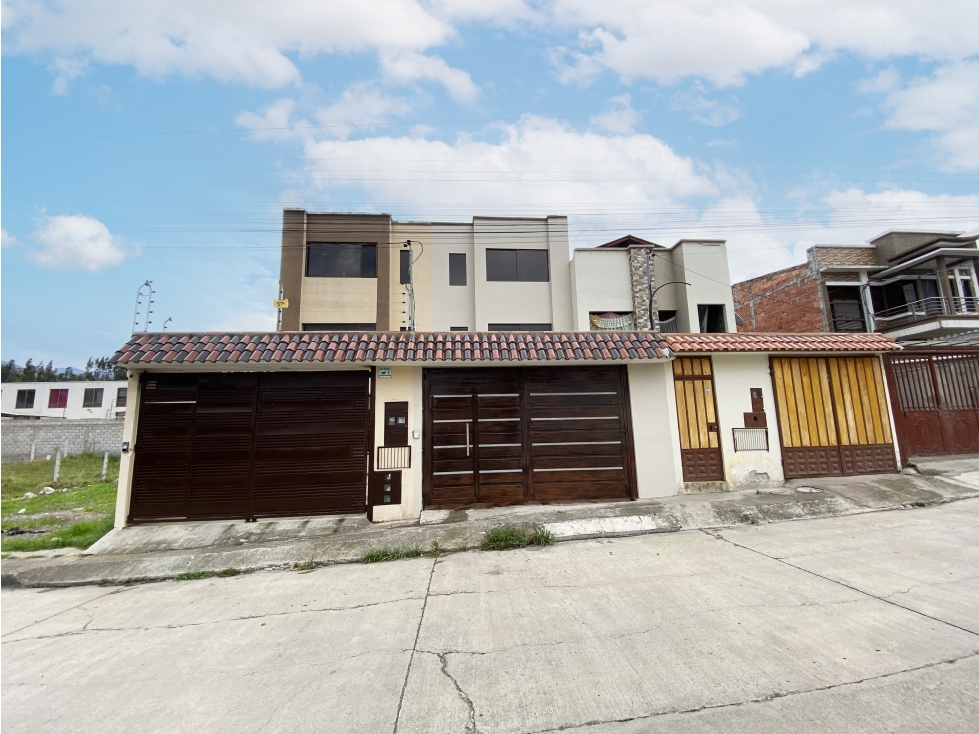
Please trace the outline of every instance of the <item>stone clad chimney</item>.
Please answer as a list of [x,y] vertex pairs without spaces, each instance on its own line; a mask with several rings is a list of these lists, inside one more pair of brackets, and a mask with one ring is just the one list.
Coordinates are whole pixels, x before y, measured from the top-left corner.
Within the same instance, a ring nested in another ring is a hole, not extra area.
[[630,245],[629,249],[629,265],[632,293],[634,325],[637,330],[651,330],[655,326],[650,322],[649,303],[650,290],[655,287],[655,280],[653,264],[654,247]]

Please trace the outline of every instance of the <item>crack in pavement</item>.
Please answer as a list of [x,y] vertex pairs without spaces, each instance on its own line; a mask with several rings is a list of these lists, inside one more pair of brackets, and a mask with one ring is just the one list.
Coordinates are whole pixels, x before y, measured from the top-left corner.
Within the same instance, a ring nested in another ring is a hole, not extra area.
[[826,576],[792,563],[782,558],[776,557],[724,537],[720,532],[711,533],[705,530],[705,534],[740,548],[785,565],[789,567],[803,572],[859,593],[868,597],[913,613],[936,622],[959,630],[974,636],[979,636],[977,632],[904,605],[885,597],[878,596],[860,588],[836,579]]
[[421,612],[420,614],[412,649],[399,698],[395,721],[393,727],[394,734],[397,734],[404,702],[405,693],[408,684],[424,618],[436,566],[438,565],[440,559],[437,556],[433,561],[429,577]]
[[[116,628],[112,627],[90,627],[95,618],[89,620],[81,629],[72,630],[50,635],[40,635],[3,641],[3,645],[26,641],[47,639],[91,633],[162,630],[169,630],[230,623],[244,621],[313,613],[350,611],[360,609],[423,599],[421,597],[412,596],[398,599],[366,603],[358,605],[338,607],[326,607],[311,609],[302,609],[294,611],[270,612],[263,614],[249,615],[198,622],[193,622]],[[71,609],[77,609],[90,602],[86,602]],[[28,629],[29,625],[20,629]]]
[[589,721],[576,724],[565,724],[561,726],[523,732],[522,734],[547,734],[551,732],[571,731],[599,725],[623,723],[652,719],[668,715],[681,715],[746,706],[752,704],[764,704],[779,699],[826,691],[853,686],[945,665],[953,665],[961,661],[979,656],[979,651],[965,655],[860,679],[792,691],[774,692],[765,696],[734,702],[704,705],[687,709],[668,709],[630,717]]
[[465,731],[473,734],[477,734],[476,718],[476,714],[473,702],[469,696],[462,688],[456,679],[447,671],[447,661],[446,654],[432,653],[436,655],[440,661],[442,674],[451,681],[459,696],[467,706],[469,717],[469,722]]
[[8,636],[49,620],[61,615],[79,608],[110,595],[121,593],[128,591],[133,587],[126,587],[128,588],[114,589],[91,599],[83,601],[76,605],[60,611],[40,620],[36,620],[17,629],[4,633],[1,637],[8,637]]

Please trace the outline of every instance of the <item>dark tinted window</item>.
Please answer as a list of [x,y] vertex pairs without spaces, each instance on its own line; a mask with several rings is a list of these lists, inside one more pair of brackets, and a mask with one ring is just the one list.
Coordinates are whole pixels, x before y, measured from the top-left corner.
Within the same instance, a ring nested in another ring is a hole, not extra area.
[[83,408],[97,408],[102,406],[103,396],[103,388],[86,388],[84,392],[83,401]]
[[127,403],[127,388],[118,388],[117,391],[116,407],[126,407]]
[[376,245],[357,243],[310,243],[307,248],[306,276],[311,277],[376,277]]
[[488,281],[517,281],[517,263],[516,250],[487,249],[486,254],[486,276]]
[[376,330],[376,323],[305,323],[301,326],[303,331],[340,331],[349,332],[372,331]]
[[449,282],[450,286],[467,286],[467,276],[466,253],[449,253]]
[[467,326],[452,326],[451,328],[450,326],[450,331],[456,331],[465,332],[469,330]]
[[547,282],[549,279],[548,266],[548,254],[547,250],[517,250],[517,280],[527,282]]
[[411,250],[402,250],[399,252],[400,260],[400,284],[406,284],[411,282]]
[[35,394],[35,390],[17,390],[15,409],[30,409],[34,407]]
[[551,331],[552,324],[548,323],[492,323],[488,324],[488,331],[509,331],[513,332],[534,331]]
[[487,281],[494,281],[547,282],[549,278],[548,267],[548,250],[515,250],[487,249]]

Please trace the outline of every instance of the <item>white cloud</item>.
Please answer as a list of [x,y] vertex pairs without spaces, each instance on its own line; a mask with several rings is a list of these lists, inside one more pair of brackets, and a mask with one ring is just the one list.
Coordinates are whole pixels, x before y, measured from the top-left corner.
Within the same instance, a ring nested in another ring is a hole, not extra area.
[[138,254],[137,250],[120,237],[111,234],[106,226],[95,218],[84,215],[61,215],[45,218],[32,235],[37,247],[27,254],[30,260],[43,267],[52,269],[97,272],[105,268],[119,265],[128,257]]
[[689,112],[694,120],[711,126],[720,127],[736,120],[741,116],[740,110],[733,105],[725,104],[707,97],[703,85],[697,81],[691,89],[682,91],[675,94],[671,107],[672,110]]
[[[719,190],[709,176],[690,159],[679,156],[661,140],[645,134],[604,135],[597,132],[579,132],[556,120],[527,116],[516,124],[499,126],[499,141],[490,143],[463,136],[452,143],[418,137],[375,137],[353,140],[318,140],[305,144],[305,157],[311,161],[307,172],[312,185],[323,192],[353,187],[365,190],[374,202],[403,202],[417,210],[433,204],[471,206],[470,213],[504,206],[516,213],[534,207],[552,207],[561,211],[571,203],[596,207],[670,202],[700,196],[716,196]],[[333,161],[337,170],[324,170],[321,160]],[[337,171],[355,169],[355,176]]]
[[60,96],[67,95],[69,83],[72,79],[82,76],[87,72],[89,64],[87,60],[83,59],[64,58],[60,57],[55,59],[47,69],[56,75],[52,87],[52,93]]
[[249,131],[253,140],[259,141],[312,140],[324,137],[345,139],[355,132],[361,132],[374,126],[387,124],[393,118],[406,115],[413,110],[407,99],[386,94],[373,83],[357,83],[346,90],[332,104],[316,107],[310,111],[315,121],[311,122],[303,118],[293,118],[298,104],[292,99],[279,99],[258,112],[243,111],[235,117],[236,124]]
[[16,247],[20,245],[20,243],[15,236],[9,234],[7,230],[4,228],[0,230],[0,246],[4,247]]
[[945,163],[979,169],[979,61],[963,61],[939,68],[932,76],[914,79],[901,88],[895,75],[887,78],[877,88],[887,92],[883,105],[889,114],[887,126],[891,128],[934,133],[933,141]]
[[380,57],[382,78],[389,83],[408,84],[423,80],[428,80],[440,83],[456,101],[468,103],[473,102],[478,94],[478,89],[467,72],[450,67],[443,59],[437,56],[428,56],[414,52],[383,52]]
[[162,78],[172,74],[207,75],[222,81],[232,81],[271,88],[299,82],[301,74],[288,54],[307,57],[322,53],[367,52],[382,50],[388,53],[421,51],[444,42],[454,30],[420,6],[416,0],[368,0],[348,1],[297,0],[271,3],[264,0],[140,0],[103,0],[97,4],[80,0],[8,0],[4,5],[4,52],[35,53],[46,52],[67,58],[133,66],[143,75]]
[[979,3],[947,0],[925,3],[915,0],[802,0],[790,3],[783,0],[746,0],[737,3],[714,0],[553,0],[545,4],[551,23],[580,30],[581,49],[557,55],[558,60],[570,55],[571,63],[558,63],[559,78],[567,82],[583,82],[607,68],[627,81],[644,77],[668,84],[685,77],[703,78],[718,86],[741,84],[747,75],[773,68],[791,68],[797,76],[809,73],[842,51],[874,60],[909,55],[941,60],[965,59],[979,52]]
[[206,331],[215,332],[267,332],[276,330],[277,322],[277,313],[269,303],[269,312],[249,312],[237,314],[213,323],[207,327]]
[[592,126],[610,133],[622,135],[633,132],[636,126],[643,116],[633,108],[631,102],[631,95],[625,94],[611,98],[604,113],[589,118]]

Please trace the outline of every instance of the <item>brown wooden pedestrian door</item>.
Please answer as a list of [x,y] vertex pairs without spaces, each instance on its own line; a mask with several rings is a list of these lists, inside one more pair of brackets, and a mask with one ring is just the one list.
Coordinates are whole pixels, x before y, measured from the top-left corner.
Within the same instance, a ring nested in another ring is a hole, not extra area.
[[169,519],[232,518],[333,513],[357,513],[365,511],[367,440],[368,372],[355,373],[173,375],[146,375],[141,388],[130,520],[134,522]]
[[824,358],[790,358],[772,357],[771,366],[777,409],[785,478],[871,474],[897,471],[880,361],[876,357]]
[[724,470],[719,438],[719,427],[717,417],[711,361],[709,357],[678,358],[673,361],[673,368],[681,449],[683,476],[685,482],[712,481],[724,481]]
[[497,369],[425,370],[425,394],[424,499],[427,506],[462,507],[478,504],[512,504],[530,501],[554,501],[632,498],[634,477],[625,370],[617,368]]
[[979,453],[979,353],[940,353],[936,354],[911,353],[885,356],[899,439],[905,457]]

